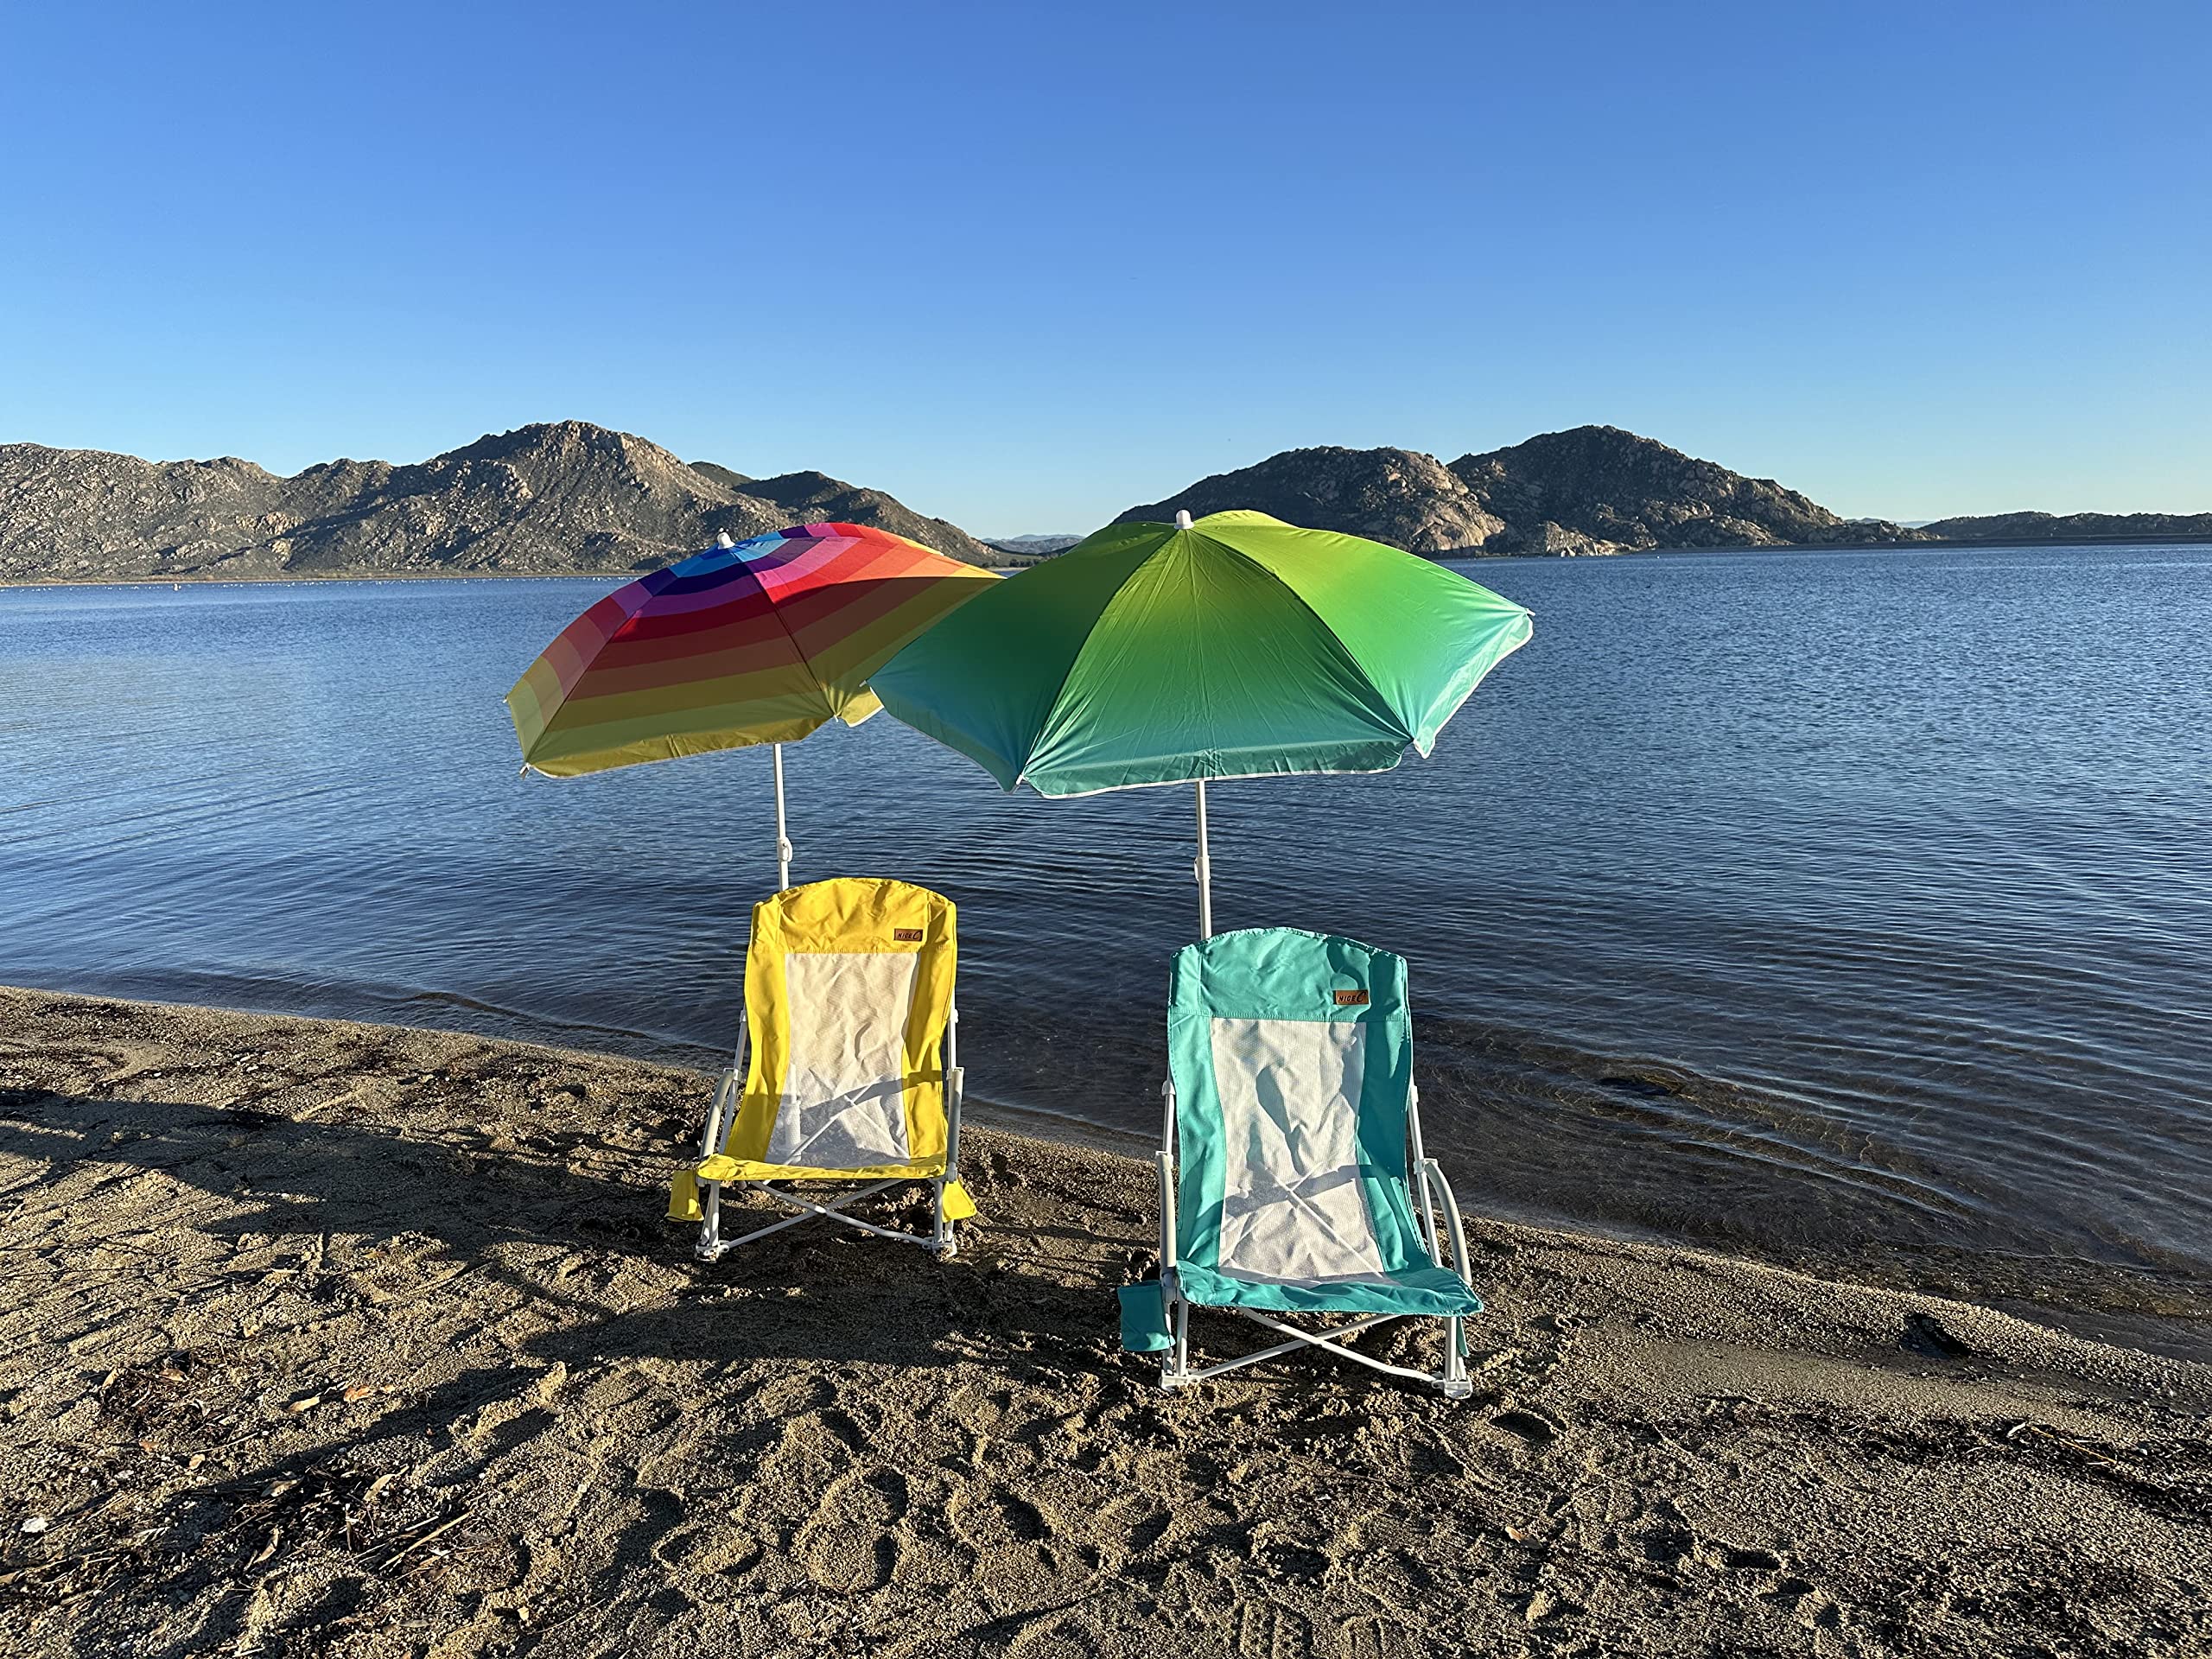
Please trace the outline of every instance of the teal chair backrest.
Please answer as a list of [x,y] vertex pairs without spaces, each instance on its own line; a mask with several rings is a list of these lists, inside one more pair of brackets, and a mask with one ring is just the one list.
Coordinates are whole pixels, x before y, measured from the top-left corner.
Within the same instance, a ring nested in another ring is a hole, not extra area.
[[1411,1090],[1411,1039],[1406,963],[1402,957],[1344,938],[1286,928],[1225,932],[1179,950],[1170,977],[1169,1044],[1179,1163],[1178,1260],[1242,1279],[1291,1284],[1385,1276],[1429,1263],[1406,1187],[1408,1113]]

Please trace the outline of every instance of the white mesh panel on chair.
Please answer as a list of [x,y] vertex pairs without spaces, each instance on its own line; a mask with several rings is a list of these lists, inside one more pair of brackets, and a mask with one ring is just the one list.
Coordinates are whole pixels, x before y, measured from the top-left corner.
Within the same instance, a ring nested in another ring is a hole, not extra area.
[[903,1099],[904,1039],[913,996],[918,957],[906,952],[791,952],[784,959],[791,1046],[782,1096],[766,1151],[770,1163],[827,1169],[860,1168],[910,1162]]
[[1385,1271],[1357,1173],[1357,1107],[1363,1079],[1366,1030],[1357,1022],[1214,1019],[1211,1023],[1215,1079],[1223,1109],[1225,1166],[1218,1270],[1251,1278],[1294,1282],[1384,1277]]

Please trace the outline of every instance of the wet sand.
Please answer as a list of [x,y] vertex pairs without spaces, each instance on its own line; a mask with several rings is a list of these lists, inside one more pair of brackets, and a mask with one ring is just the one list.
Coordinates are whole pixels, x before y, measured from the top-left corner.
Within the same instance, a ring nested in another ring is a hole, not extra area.
[[[1703,1254],[1471,1218],[1476,1282],[1492,1311],[1475,1325],[1477,1398],[1461,1405],[1322,1357],[1262,1369],[1173,1396],[1116,1343],[1112,1287],[1150,1268],[1154,1212],[1150,1171],[1111,1154],[976,1130],[966,1174],[982,1211],[952,1262],[811,1223],[704,1268],[660,1205],[709,1086],[694,1072],[449,1034],[0,989],[0,1650],[29,1655],[1233,1654],[1269,1659],[1436,1654],[2189,1654],[2212,1646],[2212,1367],[2087,1341],[1985,1309]],[[1371,1352],[1427,1360],[1430,1336],[1378,1332]],[[1250,1346],[1231,1325],[1198,1320],[1202,1352]]]

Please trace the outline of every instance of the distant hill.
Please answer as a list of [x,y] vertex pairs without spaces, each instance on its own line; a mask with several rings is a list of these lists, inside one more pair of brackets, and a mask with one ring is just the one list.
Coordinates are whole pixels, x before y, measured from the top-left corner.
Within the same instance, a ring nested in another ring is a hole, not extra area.
[[2036,511],[1995,515],[1951,518],[1930,522],[1923,526],[1929,534],[1950,541],[1992,543],[2074,543],[2137,540],[2212,541],[2212,513],[2181,514],[2147,512],[2121,514],[2076,513],[2060,516]]
[[1449,468],[1509,529],[1484,551],[1605,552],[1667,547],[1770,546],[1919,540],[1922,535],[1880,520],[1847,520],[1772,480],[1751,478],[1615,427],[1586,426],[1531,438],[1516,446],[1459,458]]
[[1084,535],[1074,533],[1047,533],[1001,537],[986,538],[985,545],[999,552],[1017,558],[1034,559],[1046,557],[1065,550],[1085,539]]
[[693,461],[688,464],[695,470],[734,491],[742,492],[752,480],[748,476],[710,461]]
[[1395,448],[1311,448],[1285,451],[1249,467],[1206,478],[1175,496],[1125,512],[1117,521],[1169,522],[1177,511],[1257,510],[1296,524],[1351,533],[1423,554],[1605,554],[1654,549],[1912,543],[2212,539],[2212,513],[2052,514],[2032,512],[1947,518],[1911,526],[1874,518],[1845,518],[1775,480],[1751,478],[1615,427],[1586,425],[1443,464],[1429,454]]
[[1248,468],[1205,479],[1175,497],[1124,512],[1121,520],[1167,521],[1178,509],[1202,514],[1236,507],[1254,509],[1295,523],[1352,533],[1419,552],[1599,554],[1662,547],[1758,546],[1923,540],[1921,534],[1881,521],[1847,520],[1772,480],[1751,479],[1620,429],[1587,425],[1452,461],[1448,467],[1428,454],[1399,449],[1306,448],[1287,451]]
[[716,466],[692,467],[646,440],[577,421],[529,425],[414,464],[336,460],[283,478],[243,460],[157,462],[113,454],[26,444],[0,445],[0,580],[376,574],[620,573],[654,568],[712,544],[720,533],[740,540],[808,518],[877,524],[970,563],[990,563],[991,552],[957,527],[913,512],[891,497],[810,473],[759,481]]
[[1198,517],[1217,511],[1241,509],[1262,512],[1289,523],[1354,534],[1424,554],[1481,550],[1508,529],[1454,474],[1428,454],[1394,448],[1356,449],[1319,446],[1283,452],[1249,467],[1206,478],[1166,500],[1128,510],[1116,520],[1170,523],[1179,510]]
[[785,512],[788,522],[828,522],[866,524],[897,534],[970,563],[987,564],[993,562],[989,547],[949,522],[916,513],[889,495],[875,490],[852,486],[817,471],[802,471],[766,479],[746,480],[741,487],[747,496],[775,504]]
[[[988,544],[885,493],[809,470],[758,479],[710,461],[687,462],[641,438],[578,421],[526,425],[415,464],[335,460],[283,478],[242,459],[168,461],[24,443],[0,446],[0,581],[418,574],[625,573],[654,568],[729,536],[739,540],[798,522],[827,520],[877,525],[973,564],[1033,562],[1075,543],[1076,536],[1020,536]],[[1584,426],[1445,463],[1419,451],[1324,447],[1289,450],[1120,515],[1124,521],[1244,507],[1429,554],[1601,554],[1662,548],[1883,543],[2212,539],[2212,514],[2021,513],[1946,518],[1916,527],[1841,517],[1771,480],[1752,479],[1615,427]]]

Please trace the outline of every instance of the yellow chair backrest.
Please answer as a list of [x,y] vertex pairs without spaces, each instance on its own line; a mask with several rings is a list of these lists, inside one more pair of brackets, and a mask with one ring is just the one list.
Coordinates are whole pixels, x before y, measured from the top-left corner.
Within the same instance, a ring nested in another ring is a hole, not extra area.
[[742,1097],[719,1155],[700,1166],[702,1179],[730,1180],[938,1175],[944,1168],[947,1132],[942,1040],[952,1005],[956,964],[956,912],[951,901],[927,889],[893,880],[843,878],[789,888],[754,907],[747,961],[746,993],[750,1055]]

